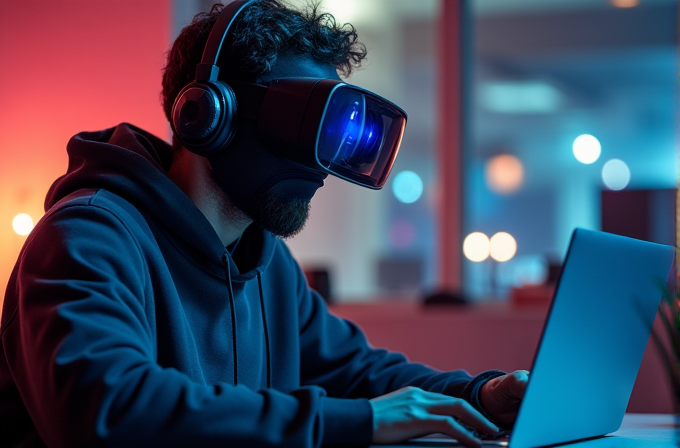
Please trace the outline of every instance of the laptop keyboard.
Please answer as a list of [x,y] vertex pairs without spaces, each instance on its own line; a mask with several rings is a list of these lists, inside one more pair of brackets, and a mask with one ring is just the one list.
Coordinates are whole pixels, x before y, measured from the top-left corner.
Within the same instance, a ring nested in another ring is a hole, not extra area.
[[469,431],[477,438],[481,440],[495,440],[504,438],[508,438],[510,435],[510,430],[501,430],[500,432],[493,434],[487,434],[479,432],[478,430],[470,426],[464,425],[465,428]]

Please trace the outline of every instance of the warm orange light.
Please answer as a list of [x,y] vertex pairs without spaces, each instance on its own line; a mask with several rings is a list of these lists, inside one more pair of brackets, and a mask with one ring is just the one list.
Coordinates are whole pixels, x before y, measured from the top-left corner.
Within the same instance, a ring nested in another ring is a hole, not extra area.
[[639,5],[640,1],[638,0],[610,0],[611,4],[616,7],[621,8],[631,8]]
[[30,215],[24,213],[20,213],[13,218],[12,223],[13,230],[19,235],[25,236],[29,234],[32,230],[34,226],[33,220]]
[[491,237],[490,242],[490,256],[495,260],[499,262],[504,262],[513,258],[517,249],[517,244],[514,238],[508,232],[498,232]]
[[517,157],[507,154],[503,154],[494,157],[487,162],[485,173],[487,185],[493,191],[503,194],[507,194],[512,193],[518,190],[522,184],[524,175],[524,171],[522,163]]

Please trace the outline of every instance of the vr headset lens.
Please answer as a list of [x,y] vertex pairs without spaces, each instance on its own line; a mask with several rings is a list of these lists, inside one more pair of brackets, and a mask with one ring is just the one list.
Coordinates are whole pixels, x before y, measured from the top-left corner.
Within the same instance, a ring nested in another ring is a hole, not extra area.
[[386,181],[398,152],[406,120],[405,113],[378,96],[348,85],[339,85],[331,94],[328,100],[325,113],[319,128],[316,149],[317,162],[326,170],[335,175],[370,188],[381,188]]

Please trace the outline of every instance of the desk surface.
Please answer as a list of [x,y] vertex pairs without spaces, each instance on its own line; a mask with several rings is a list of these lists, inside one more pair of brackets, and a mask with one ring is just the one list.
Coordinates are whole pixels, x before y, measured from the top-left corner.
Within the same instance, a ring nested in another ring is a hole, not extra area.
[[[680,447],[680,417],[667,414],[626,414],[621,429],[607,436],[586,441],[561,446],[585,448],[674,448]],[[379,448],[429,447],[433,448],[461,446],[454,442],[439,442],[438,441],[416,442],[398,445],[375,445],[372,447]]]

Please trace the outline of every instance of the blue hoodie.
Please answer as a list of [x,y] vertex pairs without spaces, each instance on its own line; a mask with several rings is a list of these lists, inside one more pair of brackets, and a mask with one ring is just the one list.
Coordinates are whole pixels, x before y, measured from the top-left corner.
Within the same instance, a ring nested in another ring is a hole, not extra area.
[[46,213],[26,241],[8,284],[0,330],[0,447],[108,447],[267,446],[316,447],[337,444],[369,445],[372,437],[372,408],[367,399],[410,385],[467,399],[478,408],[477,392],[483,382],[501,372],[486,372],[473,379],[463,371],[444,373],[408,361],[401,355],[371,348],[356,325],[329,314],[320,296],[309,288],[301,271],[283,241],[251,224],[234,250],[226,250],[204,215],[167,176],[173,153],[168,143],[127,123],[99,132],[84,132],[73,137],[68,145],[69,171],[52,185],[46,200]]

